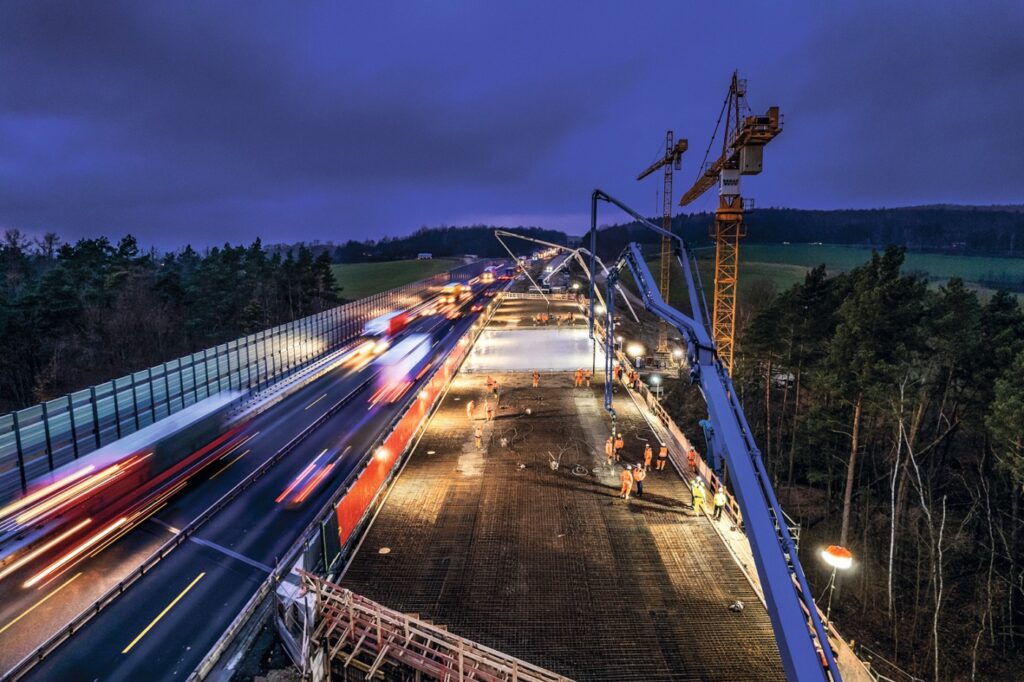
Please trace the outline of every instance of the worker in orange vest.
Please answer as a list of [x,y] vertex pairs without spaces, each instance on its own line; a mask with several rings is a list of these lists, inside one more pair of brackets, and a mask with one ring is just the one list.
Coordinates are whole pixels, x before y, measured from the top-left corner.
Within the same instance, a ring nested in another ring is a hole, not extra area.
[[636,490],[636,497],[641,498],[643,494],[643,481],[646,476],[646,470],[642,467],[638,466],[633,469],[633,477]]
[[538,371],[534,369],[532,376],[532,384],[533,388],[539,388],[539,380],[540,376]]
[[609,436],[605,444],[605,452],[608,466],[610,467],[614,460],[614,448],[613,437]]
[[582,369],[577,369],[575,373],[574,380],[574,387],[578,388],[582,386],[583,382],[583,374]]
[[627,468],[622,471],[620,475],[621,485],[620,498],[628,500],[632,489],[633,481],[633,477],[628,465]]
[[474,419],[475,402],[471,399],[466,406],[466,411],[467,419],[470,420]]
[[489,402],[485,400],[485,405],[486,417],[487,421],[492,421],[494,414],[494,408]]
[[615,440],[615,460],[620,462],[621,458],[621,453],[624,448],[624,443],[623,436],[621,432],[619,432]]
[[643,467],[645,471],[649,470],[653,457],[653,451],[650,444],[646,444],[643,456],[643,461],[644,465]]
[[691,447],[688,452],[687,457],[688,464],[691,470],[696,470],[697,464],[697,453],[695,449]]
[[658,455],[658,460],[656,466],[656,470],[660,471],[664,469],[666,465],[668,456],[668,450],[667,446],[663,443],[661,443]]

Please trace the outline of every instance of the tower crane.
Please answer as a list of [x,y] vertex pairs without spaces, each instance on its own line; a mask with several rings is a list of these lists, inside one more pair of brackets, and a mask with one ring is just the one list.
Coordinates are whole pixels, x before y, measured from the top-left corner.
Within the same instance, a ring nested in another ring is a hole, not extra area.
[[730,374],[733,368],[739,253],[739,240],[745,235],[744,220],[744,202],[740,192],[740,175],[757,175],[762,171],[763,147],[781,132],[783,123],[777,106],[770,107],[765,115],[752,115],[746,101],[746,81],[734,73],[708,151],[709,153],[724,117],[725,121],[721,155],[708,166],[706,154],[702,172],[694,184],[681,198],[680,206],[689,205],[715,185],[719,185],[719,201],[711,234],[715,242],[715,268],[712,325],[712,335],[719,355]]
[[[682,154],[688,149],[688,141],[682,138],[674,142],[674,133],[670,129],[666,134],[666,154],[638,175],[637,180],[640,181],[660,168],[664,168],[663,206],[662,226],[668,233],[672,231],[673,170],[680,170]],[[670,300],[670,266],[672,254],[671,240],[663,235],[661,240],[660,257],[660,294],[666,301]],[[668,325],[661,321],[659,328],[656,352],[661,353],[668,353]]]

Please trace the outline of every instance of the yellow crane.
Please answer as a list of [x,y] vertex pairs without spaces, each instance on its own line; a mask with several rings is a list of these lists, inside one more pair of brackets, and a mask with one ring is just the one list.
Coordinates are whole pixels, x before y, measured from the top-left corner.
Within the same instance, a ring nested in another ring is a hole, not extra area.
[[[663,208],[662,228],[668,231],[672,231],[673,170],[680,170],[682,154],[688,149],[688,141],[682,138],[674,142],[674,133],[670,129],[666,134],[666,151],[665,155],[638,175],[637,180],[641,180],[659,169],[664,167]],[[660,292],[664,301],[669,302],[670,282],[671,239],[663,235],[661,242],[660,257]],[[668,328],[665,322],[660,322],[656,353],[668,353]]]
[[715,243],[715,263],[712,334],[720,358],[728,371],[732,371],[734,350],[739,253],[739,240],[745,235],[744,220],[744,202],[740,193],[740,176],[758,174],[762,171],[764,146],[782,131],[782,121],[778,107],[770,107],[765,115],[753,115],[746,103],[746,82],[734,72],[708,151],[713,145],[724,117],[725,121],[721,155],[708,166],[706,154],[702,172],[695,183],[681,198],[679,206],[687,206],[717,184],[719,188],[719,203],[711,233]]

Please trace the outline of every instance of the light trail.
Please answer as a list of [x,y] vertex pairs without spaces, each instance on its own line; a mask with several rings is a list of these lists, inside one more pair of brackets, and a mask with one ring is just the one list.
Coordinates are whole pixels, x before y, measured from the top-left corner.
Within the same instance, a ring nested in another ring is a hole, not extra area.
[[18,515],[14,520],[19,525],[23,525],[28,522],[43,517],[64,503],[79,496],[79,494],[90,492],[103,485],[122,473],[132,463],[126,462],[124,467],[121,463],[110,466],[53,496],[43,500]]
[[26,555],[8,566],[2,571],[0,571],[0,579],[4,578],[47,551],[91,523],[91,519],[85,519],[75,526]]
[[333,462],[322,469],[314,476],[310,480],[303,488],[295,499],[295,503],[299,504],[304,501],[311,491],[312,492],[324,478],[333,468],[335,463]]
[[319,456],[321,456],[326,452],[326,448],[320,455],[304,468],[302,471],[286,488],[275,500],[275,503],[279,503],[289,495],[313,468]]
[[90,465],[66,477],[48,485],[0,509],[0,518],[4,518],[26,506],[30,505],[51,493],[90,473],[95,469],[95,465]]
[[58,560],[22,584],[24,588],[31,588],[47,577],[69,564],[126,523],[128,517],[121,517],[62,557]]

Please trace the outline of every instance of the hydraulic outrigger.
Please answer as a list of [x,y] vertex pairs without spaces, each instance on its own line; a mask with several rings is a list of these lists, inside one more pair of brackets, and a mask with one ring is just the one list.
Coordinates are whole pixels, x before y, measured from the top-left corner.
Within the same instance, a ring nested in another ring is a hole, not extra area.
[[[728,372],[717,354],[708,327],[708,315],[694,261],[682,238],[651,223],[637,212],[599,189],[591,196],[590,269],[595,270],[598,201],[612,203],[650,229],[674,241],[674,255],[681,266],[688,289],[691,315],[687,315],[664,302],[638,245],[630,242],[610,269],[607,284],[605,322],[605,406],[615,420],[612,407],[614,315],[614,296],[619,271],[624,267],[632,274],[646,309],[681,332],[687,346],[691,382],[699,387],[705,399],[714,433],[712,445],[729,466],[732,489],[738,501],[786,675],[789,680],[841,680],[838,667],[779,504]],[[595,347],[595,282],[591,278],[589,331]]]

